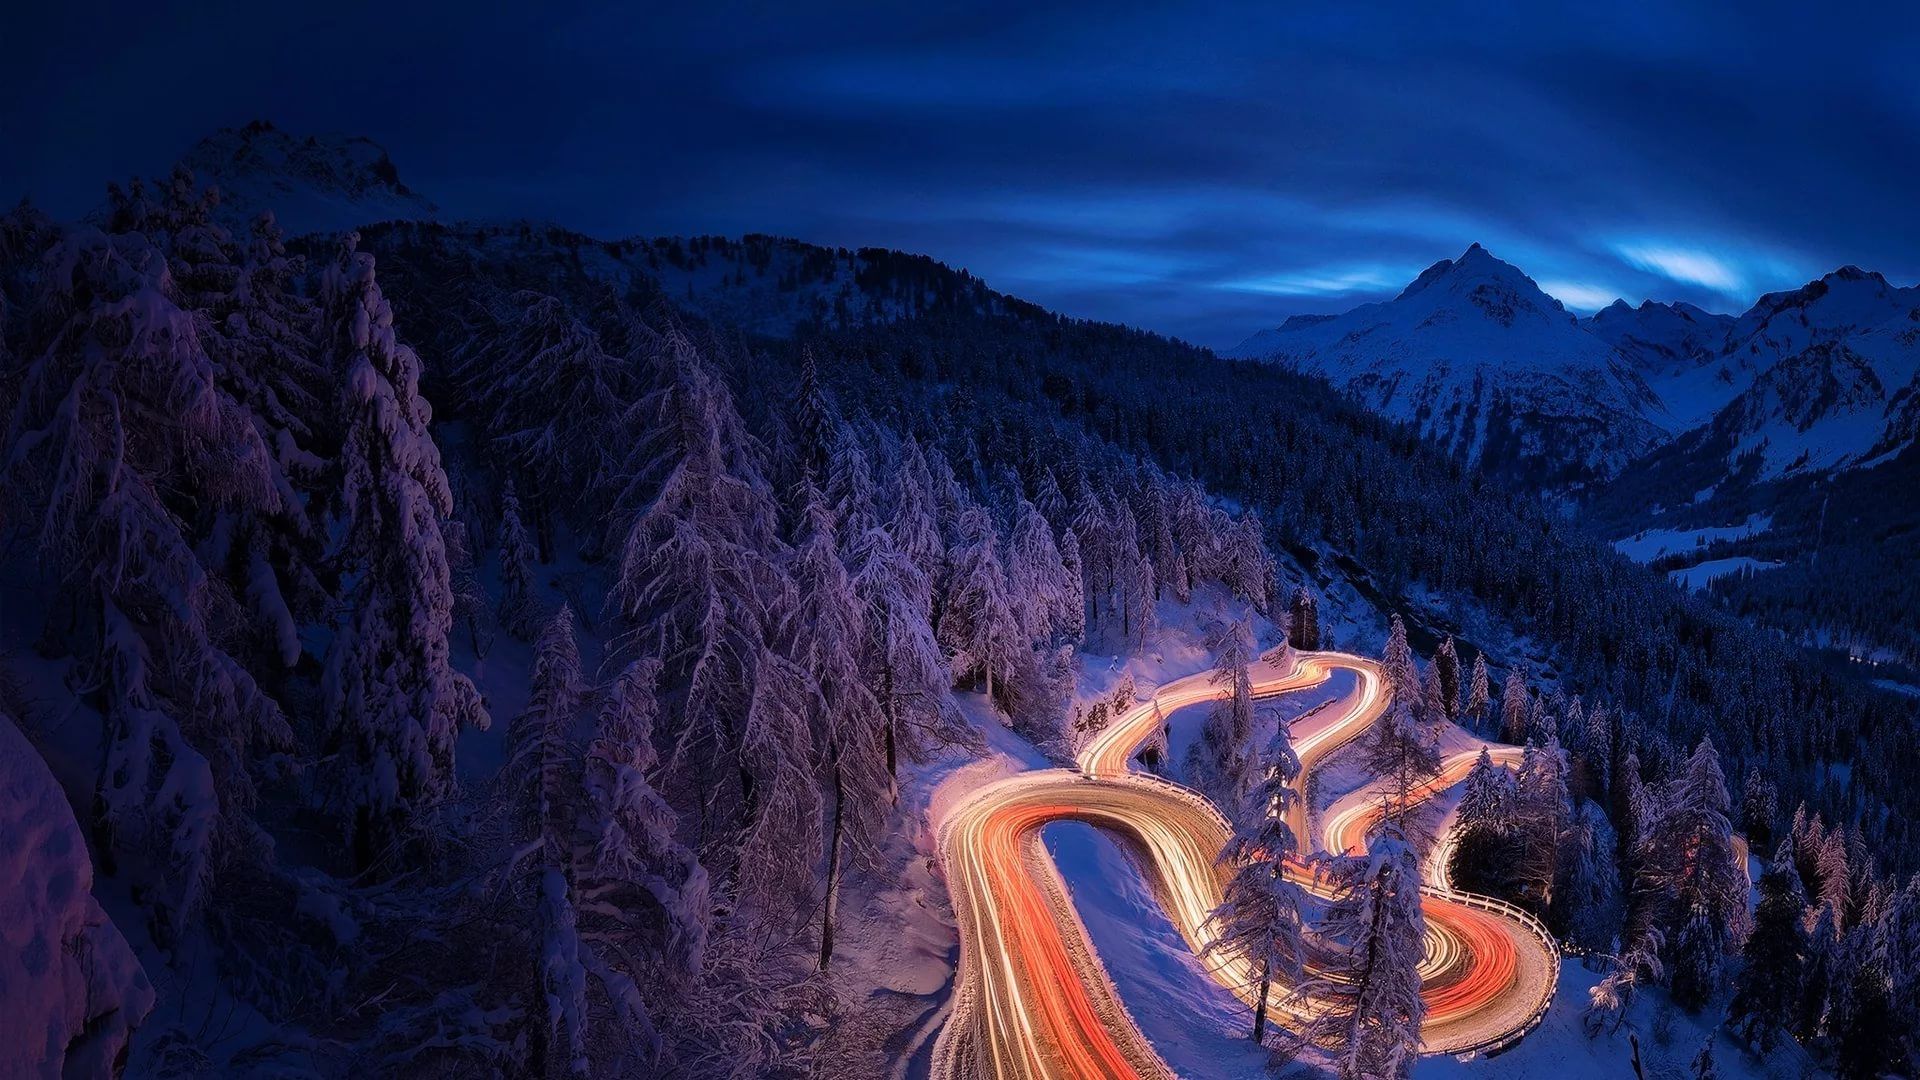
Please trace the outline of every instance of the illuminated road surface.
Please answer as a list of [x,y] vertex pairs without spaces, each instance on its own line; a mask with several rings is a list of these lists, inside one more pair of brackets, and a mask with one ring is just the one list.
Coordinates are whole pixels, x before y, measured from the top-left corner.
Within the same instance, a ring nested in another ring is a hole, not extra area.
[[[1209,939],[1204,920],[1220,900],[1221,879],[1213,863],[1229,832],[1216,810],[1198,794],[1169,782],[1129,771],[1127,762],[1171,711],[1224,695],[1205,672],[1170,683],[1095,737],[1078,758],[1079,770],[1038,769],[987,785],[953,808],[940,824],[941,855],[961,934],[961,958],[952,1011],[935,1047],[934,1075],[947,1078],[1171,1076],[1127,1014],[1101,968],[1039,836],[1047,823],[1075,819],[1103,828],[1124,846],[1147,875],[1173,923],[1198,955]],[[1421,992],[1428,1005],[1423,1047],[1429,1053],[1462,1053],[1497,1045],[1529,1029],[1551,996],[1558,968],[1558,953],[1535,921],[1502,905],[1450,891],[1430,867],[1423,905],[1429,937]],[[1355,689],[1332,705],[1294,723],[1294,744],[1302,762],[1301,787],[1325,755],[1365,731],[1384,708],[1383,680],[1376,662],[1340,653],[1295,654],[1278,666],[1263,660],[1251,670],[1256,695],[1269,696],[1318,686],[1339,669],[1355,674]],[[1245,965],[1227,957],[1209,957],[1206,965],[1217,982],[1246,999],[1255,983]],[[1329,849],[1359,841],[1371,823],[1364,809],[1328,820]],[[1276,1002],[1276,1017],[1285,1023],[1316,1007],[1310,1002]],[[1304,798],[1293,822],[1296,835],[1306,836]],[[1449,772],[1472,766],[1470,754],[1447,761]],[[1309,873],[1299,870],[1299,881],[1313,888]]]

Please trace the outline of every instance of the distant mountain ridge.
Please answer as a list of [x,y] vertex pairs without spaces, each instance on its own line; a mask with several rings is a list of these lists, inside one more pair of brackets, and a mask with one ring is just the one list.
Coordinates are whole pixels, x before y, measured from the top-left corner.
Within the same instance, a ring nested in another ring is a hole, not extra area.
[[1617,348],[1589,331],[1520,270],[1475,244],[1457,259],[1442,260],[1423,272],[1392,301],[1364,305],[1340,315],[1289,318],[1280,328],[1256,333],[1228,354],[1238,358],[1271,360],[1325,377],[1377,412],[1412,424],[1456,456],[1493,472],[1552,488],[1574,488],[1610,476],[1667,438],[1672,422],[1637,367]]
[[219,130],[188,149],[178,163],[192,171],[198,183],[218,187],[223,198],[215,213],[234,225],[241,225],[263,210],[271,209],[289,234],[340,231],[370,222],[386,220],[433,220],[440,214],[436,205],[404,183],[385,148],[365,137],[337,135],[294,136],[262,120],[239,127]]

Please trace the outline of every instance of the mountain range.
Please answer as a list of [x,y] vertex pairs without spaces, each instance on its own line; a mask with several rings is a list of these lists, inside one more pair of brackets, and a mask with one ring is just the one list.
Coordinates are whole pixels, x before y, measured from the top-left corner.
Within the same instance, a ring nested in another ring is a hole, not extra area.
[[[1894,286],[1879,274],[1847,266],[1794,290],[1768,294],[1738,317],[1679,303],[1614,304],[1587,318],[1572,314],[1519,269],[1477,244],[1426,269],[1393,299],[1327,315],[1297,315],[1226,352],[1231,359],[1272,362],[1327,380],[1366,408],[1412,427],[1460,461],[1514,487],[1556,499],[1623,551],[1700,587],[1776,594],[1764,606],[1804,640],[1861,655],[1920,659],[1920,640],[1909,617],[1836,613],[1820,607],[1816,551],[1851,544],[1865,561],[1920,547],[1920,509],[1883,496],[1892,478],[1919,472],[1912,450],[1920,418],[1920,288]],[[770,236],[589,239],[556,227],[517,222],[461,228],[477,243],[520,247],[529,262],[552,261],[551,275],[581,271],[612,282],[642,282],[683,309],[751,334],[786,339],[807,325],[839,331],[958,309],[973,314],[1038,309],[924,256],[876,248],[836,249]],[[297,137],[259,122],[218,132],[189,150],[180,163],[223,191],[220,215],[236,223],[271,205],[291,233],[331,231],[378,222],[435,222],[438,208],[403,182],[385,150],[361,137]]]

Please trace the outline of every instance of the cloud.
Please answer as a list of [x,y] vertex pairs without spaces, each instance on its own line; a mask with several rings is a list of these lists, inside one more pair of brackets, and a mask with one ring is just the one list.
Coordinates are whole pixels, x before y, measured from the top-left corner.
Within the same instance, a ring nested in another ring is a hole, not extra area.
[[1226,281],[1221,283],[1222,288],[1234,291],[1283,296],[1334,296],[1386,290],[1403,285],[1419,271],[1373,265],[1361,266],[1311,268],[1295,271]]
[[1542,290],[1559,300],[1569,308],[1587,311],[1596,311],[1610,304],[1621,295],[1619,290],[1588,283],[1558,280],[1541,280],[1536,282]]
[[1729,261],[1713,253],[1695,248],[1649,243],[1622,242],[1613,245],[1614,252],[1635,268],[1659,274],[1678,282],[1699,286],[1734,296],[1748,291],[1748,278]]

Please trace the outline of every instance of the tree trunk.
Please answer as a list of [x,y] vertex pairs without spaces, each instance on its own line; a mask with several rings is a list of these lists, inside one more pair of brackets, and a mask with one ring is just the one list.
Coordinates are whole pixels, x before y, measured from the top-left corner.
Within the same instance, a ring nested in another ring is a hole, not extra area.
[[841,770],[836,761],[833,777],[833,793],[834,805],[829,846],[825,901],[823,905],[819,967],[822,971],[827,970],[834,947],[834,921],[836,910],[841,858],[844,795]]
[[1270,982],[1270,958],[1263,959],[1259,987],[1259,994],[1256,1005],[1252,1039],[1257,1044],[1263,1044],[1267,1018],[1268,997]]

